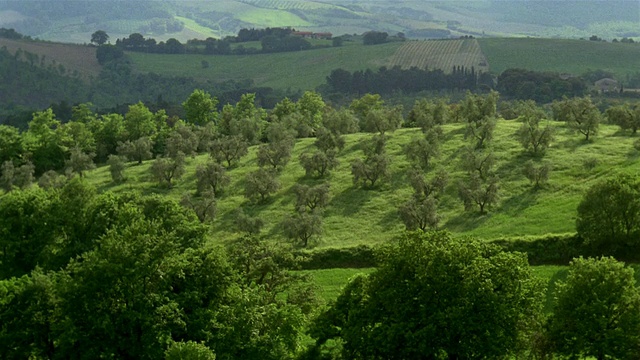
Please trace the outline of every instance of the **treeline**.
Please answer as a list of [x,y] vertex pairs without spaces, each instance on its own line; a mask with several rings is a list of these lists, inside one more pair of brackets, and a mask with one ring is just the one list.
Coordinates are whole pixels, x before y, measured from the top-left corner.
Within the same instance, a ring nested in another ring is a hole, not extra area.
[[[60,65],[56,66],[46,61],[45,57],[20,50],[13,55],[5,48],[1,48],[0,56],[0,124],[9,124],[25,129],[29,120],[22,115],[29,117],[31,113],[51,106],[65,108],[64,114],[70,114],[71,105],[91,102],[100,113],[115,112],[125,113],[127,105],[142,101],[148,104],[157,104],[157,108],[162,108],[172,115],[183,115],[180,104],[195,88],[203,88],[212,93],[224,104],[238,102],[242,94],[249,92],[255,93],[258,103],[266,107],[271,108],[286,95],[271,88],[254,87],[250,81],[237,81],[229,80],[222,83],[196,80],[192,78],[172,76],[164,76],[153,73],[138,73],[133,71],[131,64],[125,57],[106,62],[97,77],[86,80],[71,72]],[[71,118],[60,113],[64,122]]]
[[391,68],[381,67],[376,72],[369,69],[350,72],[343,69],[334,69],[326,80],[326,93],[361,94],[369,93],[390,94],[395,92],[414,93],[423,91],[458,90],[475,90],[480,85],[487,83],[492,84],[493,80],[488,73],[477,73],[474,67],[468,68],[460,66],[454,66],[452,72],[448,74],[439,69],[433,70],[416,68],[402,69],[399,65]]
[[539,72],[522,69],[508,69],[501,73],[497,80],[497,90],[506,96],[521,100],[533,100],[539,103],[548,103],[556,99],[560,99],[564,96],[569,97],[583,96],[588,90],[589,84],[582,77],[570,76],[562,77],[560,74],[552,72]]
[[[158,42],[152,38],[145,38],[139,33],[134,33],[125,38],[115,40],[115,46],[123,50],[153,53],[174,54],[241,55],[262,52],[262,53],[296,51],[311,49],[313,47],[310,42],[300,36],[292,35],[295,29],[289,28],[282,28],[248,29],[244,28],[239,31],[237,36],[228,36],[223,39],[208,38],[203,40],[197,39],[192,39],[183,44],[179,40],[172,38],[164,42]],[[249,42],[252,41],[261,41],[261,49],[239,45],[233,47],[232,44]]]

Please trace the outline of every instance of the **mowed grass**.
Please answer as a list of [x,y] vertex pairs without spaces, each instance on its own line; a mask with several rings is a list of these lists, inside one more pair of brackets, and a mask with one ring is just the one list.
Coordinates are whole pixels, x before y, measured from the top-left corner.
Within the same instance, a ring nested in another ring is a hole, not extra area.
[[[325,82],[326,78],[333,69],[341,68],[349,71],[364,70],[370,68],[375,69],[387,64],[388,58],[393,55],[401,43],[390,43],[374,46],[347,46],[326,48],[295,52],[268,54],[240,55],[171,55],[136,53],[127,53],[132,58],[135,71],[144,72],[152,72],[165,75],[192,77],[196,79],[218,81],[252,79],[255,86],[263,86],[281,89],[302,89],[307,90],[314,89]],[[211,65],[207,69],[202,68],[203,59]]]
[[[616,126],[603,125],[600,134],[588,143],[579,135],[571,133],[562,123],[549,123],[556,128],[556,140],[543,159],[553,165],[549,183],[535,191],[521,172],[525,162],[530,159],[513,135],[521,124],[515,121],[499,120],[492,146],[497,162],[495,168],[500,180],[500,201],[485,214],[465,210],[457,194],[457,183],[466,179],[459,162],[466,142],[463,137],[464,129],[463,124],[449,124],[444,126],[444,143],[429,175],[443,167],[451,174],[449,184],[438,205],[440,227],[458,235],[470,235],[489,240],[499,238],[575,232],[576,207],[588,188],[599,181],[620,172],[637,174],[640,169],[639,155],[632,144],[636,137],[620,134]],[[314,138],[297,140],[291,160],[279,176],[281,187],[266,203],[253,204],[244,197],[244,179],[248,173],[257,169],[256,147],[251,148],[249,154],[240,161],[239,166],[230,170],[231,184],[217,201],[218,215],[210,225],[213,242],[225,242],[237,237],[234,223],[236,209],[240,207],[247,213],[262,218],[265,223],[263,235],[276,241],[289,241],[284,238],[281,223],[284,217],[294,212],[295,196],[292,189],[295,184],[315,185],[327,181],[330,185],[330,202],[323,213],[324,229],[322,236],[311,241],[311,248],[348,247],[362,244],[375,245],[388,240],[401,233],[404,228],[396,209],[411,197],[412,192],[406,176],[410,166],[403,153],[403,147],[414,138],[421,136],[420,129],[401,129],[389,135],[386,149],[391,158],[390,179],[370,191],[353,185],[350,164],[352,160],[363,157],[362,142],[370,138],[371,134],[355,134],[346,136],[346,146],[339,155],[340,165],[326,180],[307,179],[298,159],[301,153],[315,151]],[[111,182],[108,167],[104,166],[88,173],[88,179],[101,190],[125,191],[133,188],[146,194],[159,193],[178,200],[185,192],[194,192],[196,187],[195,170],[197,165],[207,161],[207,154],[188,159],[186,175],[171,190],[159,187],[150,176],[150,160],[139,166],[130,163],[126,173],[128,179],[125,183],[116,185]],[[588,159],[595,159],[598,165],[590,170],[585,169],[584,162]]]
[[487,58],[492,72],[498,74],[509,68],[520,68],[538,71],[549,71],[579,75],[589,70],[601,69],[613,72],[618,78],[623,79],[627,74],[637,72],[640,58],[640,44],[632,44],[596,42],[585,40],[573,40],[526,38],[483,38],[478,40],[482,50]]

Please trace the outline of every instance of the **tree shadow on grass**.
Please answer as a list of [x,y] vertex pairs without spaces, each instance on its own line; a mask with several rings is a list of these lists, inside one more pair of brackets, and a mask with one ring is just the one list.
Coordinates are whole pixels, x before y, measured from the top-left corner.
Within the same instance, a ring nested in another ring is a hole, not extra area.
[[355,214],[374,196],[378,194],[378,188],[368,189],[363,189],[359,187],[352,186],[337,194],[331,199],[326,211],[326,216],[338,215],[345,216],[350,216]]
[[500,207],[502,212],[511,215],[518,215],[528,208],[536,203],[537,193],[540,189],[528,188],[528,189],[501,202]]
[[470,231],[475,229],[481,226],[491,217],[491,213],[489,212],[482,214],[476,208],[472,211],[464,211],[460,213],[460,214],[449,219],[442,227],[451,231],[457,232],[461,232]]
[[559,281],[565,281],[567,277],[568,273],[568,269],[562,269],[564,270],[557,271],[552,277],[547,284],[547,290],[545,295],[544,308],[544,312],[547,314],[551,314],[553,311],[553,307],[555,302],[554,298],[556,293],[557,287]]

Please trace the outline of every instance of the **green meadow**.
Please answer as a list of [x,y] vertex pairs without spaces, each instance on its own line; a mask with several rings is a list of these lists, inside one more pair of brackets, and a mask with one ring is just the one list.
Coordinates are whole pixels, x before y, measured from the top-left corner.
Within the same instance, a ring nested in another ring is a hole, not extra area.
[[622,79],[628,74],[639,71],[638,67],[640,55],[640,44],[597,42],[586,40],[553,39],[531,38],[480,38],[478,40],[484,54],[488,60],[491,72],[498,74],[509,68],[520,68],[537,71],[549,71],[579,75],[591,70],[602,69],[612,72]]
[[[620,133],[616,126],[602,125],[600,134],[587,143],[582,137],[569,131],[563,123],[549,122],[556,130],[556,138],[542,161],[550,163],[552,167],[549,182],[536,191],[522,173],[525,162],[530,159],[513,135],[521,124],[516,121],[499,120],[491,146],[496,158],[495,170],[500,179],[499,202],[484,214],[475,211],[465,211],[457,193],[457,183],[466,177],[459,166],[463,148],[466,144],[463,124],[448,124],[444,126],[444,140],[438,157],[429,173],[444,168],[449,174],[449,183],[438,205],[440,227],[459,235],[470,235],[489,240],[498,238],[532,236],[575,232],[576,207],[588,187],[600,180],[619,172],[637,174],[640,169],[639,155],[632,145],[636,137]],[[373,245],[383,242],[399,234],[404,228],[397,211],[398,206],[409,200],[412,192],[406,176],[410,166],[403,153],[403,147],[414,138],[421,136],[420,129],[400,129],[389,135],[386,150],[391,157],[390,178],[375,188],[368,190],[353,186],[350,165],[351,160],[363,157],[361,146],[372,135],[360,133],[346,136],[346,145],[339,155],[340,166],[325,180],[306,178],[298,159],[299,155],[316,149],[311,138],[298,140],[289,163],[279,175],[281,187],[266,203],[253,204],[244,197],[244,179],[248,173],[257,169],[256,147],[252,147],[236,168],[230,169],[231,184],[217,201],[218,214],[211,226],[211,235],[214,242],[224,242],[237,236],[234,223],[236,209],[240,207],[247,213],[262,218],[265,223],[263,236],[285,242],[280,223],[283,218],[294,211],[295,196],[291,188],[298,183],[312,185],[327,181],[330,185],[331,199],[323,214],[324,230],[323,235],[311,242],[311,248],[348,247],[362,244]],[[151,160],[139,166],[130,163],[125,173],[128,180],[121,184],[112,184],[107,166],[101,167],[89,173],[87,179],[101,190],[121,191],[135,189],[147,194],[157,193],[178,199],[186,192],[195,192],[195,167],[207,160],[208,155],[200,155],[187,160],[187,174],[170,189],[162,188],[152,180],[149,168]],[[595,167],[589,169],[584,165],[588,162],[596,162]]]

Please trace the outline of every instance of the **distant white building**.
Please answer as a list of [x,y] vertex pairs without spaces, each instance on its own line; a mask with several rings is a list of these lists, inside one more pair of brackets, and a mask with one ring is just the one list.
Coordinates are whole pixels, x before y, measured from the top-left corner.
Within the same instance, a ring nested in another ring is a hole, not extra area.
[[620,86],[617,80],[609,78],[602,78],[594,83],[595,86],[597,90],[604,93],[605,92],[612,92],[619,91]]

